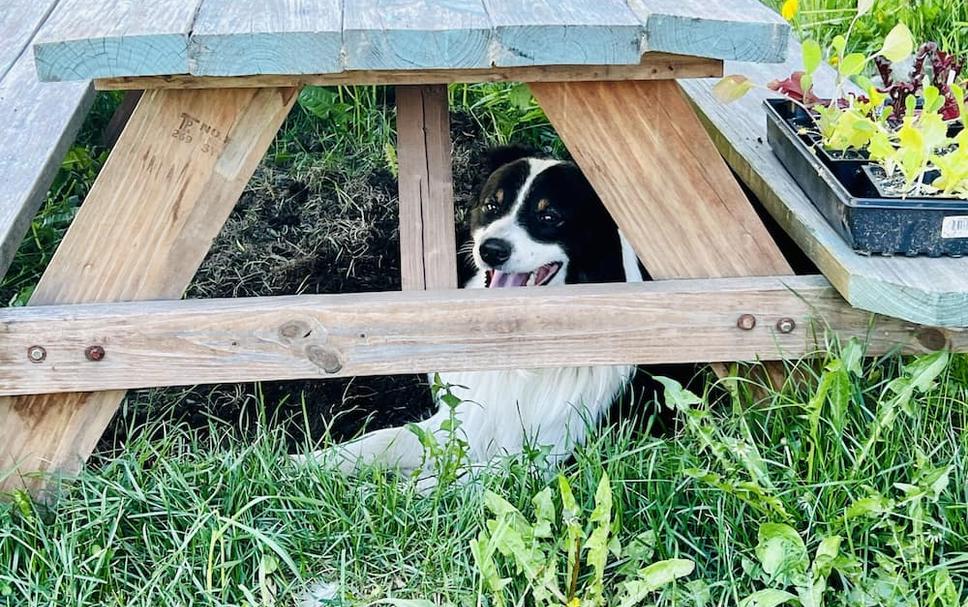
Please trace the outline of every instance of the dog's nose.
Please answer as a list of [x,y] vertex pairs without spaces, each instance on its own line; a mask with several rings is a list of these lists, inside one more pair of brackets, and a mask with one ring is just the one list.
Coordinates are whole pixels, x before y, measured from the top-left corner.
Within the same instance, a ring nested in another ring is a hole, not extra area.
[[479,247],[481,257],[485,263],[493,267],[499,266],[505,262],[510,258],[512,251],[512,246],[508,241],[495,238],[489,238],[481,243]]

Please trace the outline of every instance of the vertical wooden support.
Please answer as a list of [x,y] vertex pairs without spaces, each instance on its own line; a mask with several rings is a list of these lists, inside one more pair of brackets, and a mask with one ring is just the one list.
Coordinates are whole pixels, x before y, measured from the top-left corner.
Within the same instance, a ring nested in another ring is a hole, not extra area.
[[396,87],[399,178],[399,209],[402,286],[404,290],[445,289],[457,287],[456,243],[447,85],[407,86]]
[[[295,100],[297,90],[292,88],[150,91],[144,95],[30,300],[31,305],[180,298]],[[28,476],[32,471],[75,472],[92,451],[125,394],[121,391],[0,398],[0,490],[25,486],[36,491],[43,488],[39,479]],[[112,356],[110,342],[102,345],[106,359]],[[85,361],[85,352],[78,351],[77,358]]]
[[[790,275],[792,271],[711,140],[678,84],[673,80],[650,81],[533,83],[532,91],[566,145],[650,273],[655,279]],[[783,377],[781,365],[772,365],[768,368],[774,384]],[[726,369],[714,364],[714,368],[721,376]]]
[[109,148],[113,148],[143,95],[143,91],[139,90],[130,90],[125,92],[122,99],[105,128],[102,134],[101,140],[103,145]]

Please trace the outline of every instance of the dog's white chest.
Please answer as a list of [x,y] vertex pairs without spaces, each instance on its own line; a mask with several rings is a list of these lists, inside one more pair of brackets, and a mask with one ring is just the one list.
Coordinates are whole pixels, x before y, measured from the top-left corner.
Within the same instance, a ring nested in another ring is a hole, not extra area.
[[[633,366],[618,366],[451,373],[440,373],[441,381],[452,386],[453,393],[464,401],[458,408],[457,413],[470,446],[472,458],[477,461],[485,461],[503,453],[519,453],[524,445],[553,447],[551,457],[554,462],[567,457],[575,446],[583,441],[587,428],[593,425],[619,394],[634,373]],[[438,416],[448,415],[445,411],[439,411]]]

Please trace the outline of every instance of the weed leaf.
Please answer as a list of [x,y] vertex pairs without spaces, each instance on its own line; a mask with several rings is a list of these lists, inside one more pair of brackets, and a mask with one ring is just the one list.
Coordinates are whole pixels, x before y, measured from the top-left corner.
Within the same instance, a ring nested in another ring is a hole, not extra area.
[[775,589],[765,589],[756,592],[742,600],[739,604],[739,607],[773,607],[795,601],[799,602],[796,596],[786,591]]

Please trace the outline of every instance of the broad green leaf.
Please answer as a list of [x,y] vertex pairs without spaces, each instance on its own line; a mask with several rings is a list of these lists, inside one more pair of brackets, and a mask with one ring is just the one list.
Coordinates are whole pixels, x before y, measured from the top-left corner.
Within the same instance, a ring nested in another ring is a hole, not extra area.
[[695,566],[692,561],[684,559],[671,559],[655,563],[639,571],[639,579],[628,581],[622,584],[624,592],[618,607],[632,607],[642,602],[652,593],[660,589],[679,578],[689,575],[693,572]]
[[867,58],[865,55],[858,53],[852,53],[845,56],[838,66],[839,73],[844,77],[851,77],[860,74],[864,69],[867,62]]
[[872,10],[875,0],[859,0],[857,10],[857,17],[864,16]]
[[695,564],[692,560],[684,559],[666,559],[668,560],[659,561],[644,568],[639,571],[639,577],[650,586],[653,590],[657,590],[669,584],[677,579],[690,575],[695,570]]
[[808,567],[808,555],[803,541],[795,529],[786,524],[778,523],[765,523],[760,526],[758,535],[759,541],[755,551],[762,567],[768,575],[786,585],[790,585],[801,579]]
[[893,501],[878,494],[856,500],[846,509],[845,518],[850,519],[860,517],[877,517],[889,514],[893,511],[894,505]]
[[512,106],[519,109],[524,110],[528,109],[531,105],[532,101],[532,94],[529,86],[525,83],[520,83],[515,85],[510,89],[509,96],[509,100]]
[[739,602],[739,607],[774,607],[794,601],[798,601],[796,596],[786,591],[775,589],[766,589],[755,592]]
[[552,495],[552,491],[550,487],[546,488],[534,496],[532,500],[535,509],[536,523],[534,530],[535,537],[544,538],[552,536],[552,528],[555,523],[556,515]]
[[825,578],[830,574],[834,561],[839,554],[842,538],[839,536],[830,536],[823,539],[818,547],[811,567],[812,575],[815,581],[820,578]]
[[589,519],[594,526],[588,538],[586,545],[587,554],[586,561],[593,571],[593,577],[588,586],[588,593],[585,600],[593,605],[601,604],[604,587],[604,573],[608,557],[609,534],[611,527],[612,494],[608,476],[604,473],[596,490],[595,507]]
[[913,35],[908,27],[903,22],[899,22],[886,37],[882,48],[879,53],[892,62],[899,62],[905,60],[913,53],[914,47]]
[[[803,42],[802,48],[803,64],[805,75],[813,74],[819,66],[822,60],[822,50],[818,42],[811,39],[809,39]],[[802,90],[807,90],[809,87],[802,85]]]
[[667,377],[659,376],[653,377],[664,386],[664,397],[666,406],[673,410],[686,411],[693,405],[702,404],[702,399],[692,392],[686,389],[677,381]]
[[801,89],[805,93],[811,90],[813,85],[813,76],[810,74],[803,74],[800,81]]
[[931,388],[934,382],[948,366],[949,354],[947,351],[940,351],[935,353],[917,358],[913,363],[909,365],[905,370],[911,379],[911,384],[916,390],[925,391]]
[[856,377],[863,377],[863,369],[862,364],[864,352],[864,348],[856,338],[851,338],[842,349],[841,358],[846,369]]
[[731,103],[743,97],[753,88],[753,84],[746,76],[736,74],[723,77],[713,88],[713,92],[717,99],[724,103]]
[[836,57],[842,57],[845,53],[847,41],[844,35],[837,35],[832,39],[830,44],[832,48],[836,51]]

